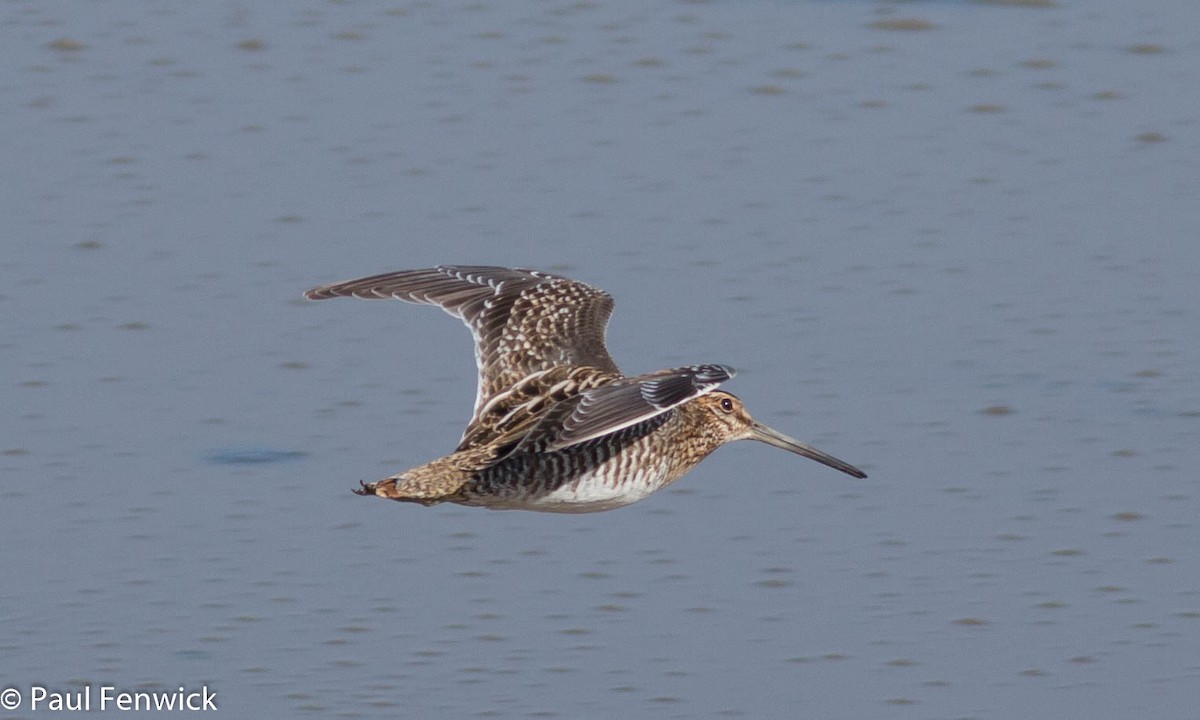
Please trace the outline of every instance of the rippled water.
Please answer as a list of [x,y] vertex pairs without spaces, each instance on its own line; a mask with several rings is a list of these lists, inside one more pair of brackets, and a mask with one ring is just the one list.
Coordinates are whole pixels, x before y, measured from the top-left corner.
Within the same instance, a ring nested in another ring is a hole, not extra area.
[[[1197,45],[1195,3],[1042,2],[524,3],[81,4],[37,1],[0,8],[3,254],[0,447],[0,685],[23,693],[11,717],[30,717],[30,690],[212,688],[229,717],[808,717],[831,718],[1190,717],[1200,688],[1200,377]],[[325,281],[452,261],[553,269],[608,289],[618,300],[609,338],[614,356],[630,373],[695,362],[725,362],[741,370],[730,386],[762,420],[868,470],[863,482],[755,443],[726,447],[671,489],[619,512],[568,517],[362,501],[349,488],[439,455],[454,446],[474,395],[469,335],[441,312],[394,303],[304,303],[300,292]]]

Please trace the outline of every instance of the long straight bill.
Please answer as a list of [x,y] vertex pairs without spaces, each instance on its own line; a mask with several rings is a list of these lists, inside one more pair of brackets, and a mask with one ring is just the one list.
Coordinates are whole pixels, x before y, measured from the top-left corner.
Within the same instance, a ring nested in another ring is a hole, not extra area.
[[857,478],[866,478],[867,474],[853,466],[804,443],[787,436],[761,423],[755,422],[751,427],[748,437],[791,452],[816,461]]

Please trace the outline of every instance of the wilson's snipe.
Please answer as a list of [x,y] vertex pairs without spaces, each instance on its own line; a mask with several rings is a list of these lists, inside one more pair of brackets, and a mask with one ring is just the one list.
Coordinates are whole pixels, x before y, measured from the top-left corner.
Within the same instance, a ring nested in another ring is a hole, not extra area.
[[304,294],[312,300],[344,296],[432,304],[463,320],[473,333],[479,376],[474,412],[455,453],[356,489],[355,493],[429,505],[445,502],[493,508],[577,513],[606,510],[630,504],[672,483],[724,443],[744,439],[758,440],[812,459],[858,478],[866,477],[861,470],[755,421],[735,396],[715,389],[735,373],[722,365],[698,365],[624,377],[606,350],[604,336],[614,302],[604,291],[546,272],[496,267],[445,266],[431,269],[396,272],[318,287]]

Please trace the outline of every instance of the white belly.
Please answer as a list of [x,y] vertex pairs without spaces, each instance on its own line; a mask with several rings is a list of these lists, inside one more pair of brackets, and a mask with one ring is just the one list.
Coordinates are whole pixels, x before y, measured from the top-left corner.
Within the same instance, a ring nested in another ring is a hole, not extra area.
[[601,480],[590,478],[586,476],[544,495],[529,498],[528,509],[550,512],[576,513],[597,512],[621,507],[645,498],[660,487],[659,482],[627,482],[615,487]]
[[665,484],[666,468],[643,467],[624,475],[616,481],[601,467],[549,491],[527,493],[509,496],[491,497],[480,504],[493,509],[521,509],[534,511],[564,513],[584,513],[605,511],[628,505],[644,498],[659,489]]

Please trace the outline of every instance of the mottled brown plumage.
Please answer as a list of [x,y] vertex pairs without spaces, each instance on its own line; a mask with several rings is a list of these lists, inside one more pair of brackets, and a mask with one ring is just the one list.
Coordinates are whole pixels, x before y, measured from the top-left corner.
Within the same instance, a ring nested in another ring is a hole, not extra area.
[[756,439],[808,457],[856,477],[866,477],[860,470],[754,421],[736,397],[715,389],[735,372],[721,365],[698,365],[623,377],[605,347],[603,335],[614,303],[607,293],[577,281],[538,271],[492,267],[443,266],[431,269],[397,272],[318,287],[305,293],[310,300],[347,296],[369,299],[393,299],[436,305],[464,321],[473,333],[479,377],[474,413],[454,453],[376,482],[363,483],[359,494],[430,505],[446,502],[502,509],[523,509],[556,512],[588,512],[615,508],[635,501],[675,481],[722,444],[741,439]]

